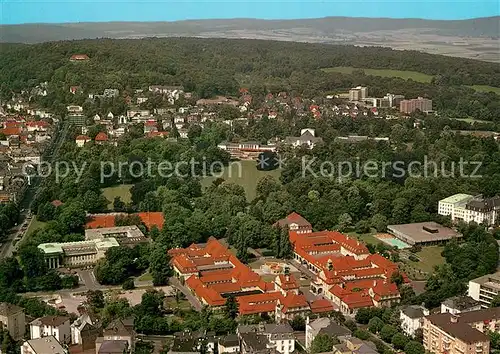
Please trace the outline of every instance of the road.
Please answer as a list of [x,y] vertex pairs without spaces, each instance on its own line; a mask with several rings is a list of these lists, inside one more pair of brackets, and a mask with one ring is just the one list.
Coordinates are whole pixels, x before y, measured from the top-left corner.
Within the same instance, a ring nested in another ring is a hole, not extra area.
[[[24,211],[20,213],[18,226],[12,229],[11,232],[0,248],[0,259],[12,256],[17,247],[22,241],[33,220],[32,217],[28,218],[32,205],[41,183],[41,178],[34,177],[26,190],[22,199],[19,204],[19,208]],[[60,129],[56,129],[55,133],[55,137],[51,145],[46,150],[43,155],[44,161],[52,162],[54,158],[58,153],[62,145],[66,139],[67,134],[69,130],[69,124],[65,123]],[[18,240],[14,246],[14,240]],[[24,224],[26,220],[28,224]]]
[[173,286],[180,290],[186,297],[187,299],[196,311],[201,311],[202,307],[202,306],[199,300],[190,292],[188,288],[181,284],[179,280],[175,277],[171,277],[169,283]]

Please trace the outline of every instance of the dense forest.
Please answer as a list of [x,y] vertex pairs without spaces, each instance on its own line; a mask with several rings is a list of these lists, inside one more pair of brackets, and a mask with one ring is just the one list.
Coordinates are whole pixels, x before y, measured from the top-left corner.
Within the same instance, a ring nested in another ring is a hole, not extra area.
[[[11,44],[0,44],[0,69],[1,94],[4,99],[11,98],[12,90],[17,92],[35,86],[41,82],[49,82],[49,95],[40,99],[40,104],[56,109],[74,101],[75,97],[68,92],[69,86],[80,85],[85,92],[96,93],[106,88],[116,88],[130,92],[137,88],[145,88],[149,85],[158,84],[183,85],[187,91],[193,91],[201,97],[209,97],[217,94],[234,95],[241,86],[249,87],[253,95],[284,91],[309,97],[323,97],[325,93],[348,89],[355,85],[366,85],[370,87],[370,94],[376,96],[390,92],[403,94],[407,97],[425,96],[434,99],[435,109],[453,117],[471,117],[479,119],[498,121],[500,114],[499,95],[477,92],[465,85],[485,85],[498,86],[500,81],[500,64],[428,54],[412,51],[399,51],[376,47],[362,47],[252,40],[203,39],[189,38],[169,38],[167,39],[115,40],[110,39],[54,42],[33,45]],[[358,68],[381,68],[416,71],[435,76],[431,83],[421,83],[409,80],[368,76],[361,69],[351,74],[327,73],[320,69],[336,66],[350,66]],[[88,54],[90,61],[76,63],[68,61],[72,54]]]

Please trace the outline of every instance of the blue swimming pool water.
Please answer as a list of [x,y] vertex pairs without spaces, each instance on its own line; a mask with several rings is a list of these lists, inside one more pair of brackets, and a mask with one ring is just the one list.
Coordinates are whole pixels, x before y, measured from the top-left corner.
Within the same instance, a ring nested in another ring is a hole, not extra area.
[[385,238],[383,239],[379,239],[382,241],[398,248],[399,249],[409,248],[410,246],[404,242],[396,238]]

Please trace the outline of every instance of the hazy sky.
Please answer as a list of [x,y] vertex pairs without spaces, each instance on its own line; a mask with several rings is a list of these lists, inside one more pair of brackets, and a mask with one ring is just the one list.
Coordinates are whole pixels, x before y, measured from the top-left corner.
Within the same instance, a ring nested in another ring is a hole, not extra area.
[[451,0],[328,0],[317,1],[283,0],[225,0],[221,1],[199,0],[63,0],[50,1],[45,0],[0,0],[0,23],[5,24],[110,21],[169,21],[189,19],[246,18],[279,19],[312,18],[331,16],[374,17],[444,19],[461,19],[479,17],[495,16],[500,14],[500,0],[467,0],[463,1]]

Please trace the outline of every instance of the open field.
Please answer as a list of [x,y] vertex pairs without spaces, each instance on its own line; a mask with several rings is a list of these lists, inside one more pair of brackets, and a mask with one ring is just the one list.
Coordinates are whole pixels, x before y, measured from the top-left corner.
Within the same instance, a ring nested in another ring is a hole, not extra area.
[[373,244],[375,245],[381,242],[382,242],[374,236],[378,233],[373,229],[373,231],[369,233],[364,234],[360,234],[356,232],[348,232],[347,234],[348,236],[357,238],[360,241],[366,244]]
[[441,255],[442,250],[443,252],[444,247],[440,246],[429,246],[427,247],[423,247],[421,251],[415,254],[420,260],[419,262],[407,261],[408,264],[417,269],[420,269],[421,271],[429,273],[433,271],[434,266],[441,265],[445,263],[445,259]]
[[133,186],[129,184],[122,184],[124,185],[120,185],[112,187],[108,187],[103,189],[103,194],[109,202],[108,207],[109,209],[113,209],[113,202],[115,197],[120,197],[123,202],[126,203],[130,203],[131,201],[131,197],[130,188]]
[[453,119],[466,122],[470,124],[477,123],[492,123],[491,121],[487,121],[476,119],[470,117],[468,118],[451,118]]
[[332,67],[322,69],[323,71],[328,72],[336,72],[340,73],[349,74],[354,70],[363,70],[367,76],[368,75],[387,77],[396,77],[401,78],[406,80],[411,79],[415,81],[420,82],[429,83],[433,76],[422,73],[413,71],[406,71],[386,69],[373,69],[365,68],[343,67]]
[[32,222],[30,224],[27,230],[26,229],[26,234],[28,235],[38,229],[43,227],[47,223],[40,221],[38,221],[36,216],[33,216]]
[[[271,171],[261,171],[257,170],[255,161],[247,160],[242,161],[233,161],[228,167],[224,168],[221,178],[228,182],[237,184],[243,187],[245,191],[248,200],[253,200],[255,197],[255,190],[259,179],[267,175],[274,176],[278,181],[282,171],[278,169]],[[218,177],[214,176],[202,178],[201,183],[203,187],[207,187]]]
[[136,279],[139,281],[152,281],[153,279],[150,273],[148,272],[143,274]]
[[471,86],[468,86],[479,92],[493,92],[500,95],[500,87],[496,87],[484,85],[475,85]]

